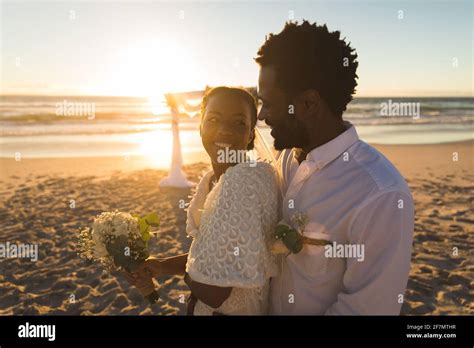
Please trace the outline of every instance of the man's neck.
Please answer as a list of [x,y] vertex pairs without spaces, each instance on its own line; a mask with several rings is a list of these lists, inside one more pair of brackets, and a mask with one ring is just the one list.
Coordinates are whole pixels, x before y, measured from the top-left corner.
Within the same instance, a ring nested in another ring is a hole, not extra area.
[[329,142],[347,130],[347,128],[342,120],[339,122],[335,122],[327,123],[323,129],[318,131],[312,132],[309,144],[305,147],[296,149],[296,158],[299,164],[304,160],[305,160],[307,155],[314,149]]

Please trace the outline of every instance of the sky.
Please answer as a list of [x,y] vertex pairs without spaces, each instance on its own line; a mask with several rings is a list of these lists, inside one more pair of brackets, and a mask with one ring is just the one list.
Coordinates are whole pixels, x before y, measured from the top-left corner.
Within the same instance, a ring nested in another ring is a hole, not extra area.
[[227,85],[255,86],[258,78],[258,65],[252,60],[268,33],[279,33],[288,19],[299,20],[303,19],[327,25],[330,30],[340,30],[357,52],[359,64],[357,96],[473,96],[473,1],[266,1],[189,1],[185,2],[153,1],[71,1],[55,2],[2,0],[0,4],[0,83],[0,94],[45,95],[119,95],[153,97],[168,92],[200,90],[206,86]]

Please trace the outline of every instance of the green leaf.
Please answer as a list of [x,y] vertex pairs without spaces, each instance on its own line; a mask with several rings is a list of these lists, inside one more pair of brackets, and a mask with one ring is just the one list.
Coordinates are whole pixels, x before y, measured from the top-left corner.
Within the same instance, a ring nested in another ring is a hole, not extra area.
[[303,247],[303,238],[296,230],[292,229],[282,238],[283,242],[290,251],[295,254],[301,251]]
[[[137,269],[139,265],[149,257],[149,252],[146,248],[146,242],[142,240],[136,240],[132,246],[128,244],[128,238],[125,236],[118,236],[114,241],[106,245],[107,250],[113,258],[115,266],[120,267],[128,271],[128,272],[132,272]],[[127,247],[131,250],[139,251],[139,255],[137,259],[132,258],[132,256],[126,254],[126,249]]]
[[295,254],[299,253],[302,250],[303,246],[303,239],[300,234],[297,235],[299,236],[298,238],[295,245],[293,252]]
[[149,226],[145,220],[146,219],[139,219],[138,222],[140,231],[142,235],[143,236],[145,232],[149,229]]
[[159,218],[157,214],[153,212],[154,213],[150,213],[145,216],[144,219],[146,222],[146,223],[150,225],[150,226],[157,227],[159,226]]
[[289,233],[290,233],[291,229],[286,225],[277,225],[277,226],[275,230],[275,237],[278,239],[280,239],[285,238],[283,237]]
[[147,242],[149,241],[151,236],[150,235],[149,229],[148,227],[145,231],[145,232],[142,233],[142,237],[143,241]]
[[134,248],[132,249],[137,250],[137,249],[140,250],[144,250],[146,245],[146,241],[145,241],[141,239],[137,239],[134,244]]
[[130,256],[125,255],[125,248],[128,247],[128,238],[122,235],[117,237],[113,242],[106,244],[106,248],[109,253],[113,258],[116,266],[125,268],[127,271],[129,268],[130,260],[131,260]]

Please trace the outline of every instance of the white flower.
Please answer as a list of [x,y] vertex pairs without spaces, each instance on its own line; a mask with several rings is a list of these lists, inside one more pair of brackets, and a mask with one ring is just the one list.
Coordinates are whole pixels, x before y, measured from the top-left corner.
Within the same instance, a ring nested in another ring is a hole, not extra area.
[[116,211],[112,212],[102,212],[94,221],[91,235],[93,243],[93,248],[92,252],[97,259],[101,259],[108,256],[108,252],[106,246],[107,242],[119,236],[125,236],[132,239],[141,236],[137,221],[137,219],[130,214]]
[[96,242],[94,246],[93,251],[95,257],[98,258],[106,257],[108,254],[108,252],[106,248],[105,243],[100,242]]
[[306,213],[298,212],[294,214],[293,214],[291,218],[290,218],[293,225],[297,226],[298,229],[301,234],[303,234],[303,232],[308,222],[308,217]]

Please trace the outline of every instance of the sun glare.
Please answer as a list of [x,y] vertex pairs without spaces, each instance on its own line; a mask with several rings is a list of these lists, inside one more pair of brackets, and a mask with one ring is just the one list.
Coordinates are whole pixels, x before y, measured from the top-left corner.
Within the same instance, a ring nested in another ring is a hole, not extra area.
[[157,38],[153,39],[144,40],[130,44],[122,51],[118,55],[117,63],[110,86],[117,94],[122,95],[148,97],[154,113],[162,113],[165,105],[161,103],[162,98],[165,93],[181,91],[195,88],[200,85],[199,77],[190,51],[174,42]]
[[168,167],[171,159],[172,135],[170,131],[153,131],[132,135],[132,142],[139,144],[136,155],[143,156],[148,157],[150,166],[157,167]]

